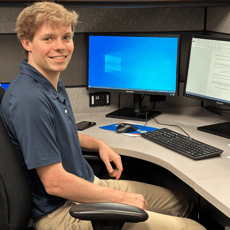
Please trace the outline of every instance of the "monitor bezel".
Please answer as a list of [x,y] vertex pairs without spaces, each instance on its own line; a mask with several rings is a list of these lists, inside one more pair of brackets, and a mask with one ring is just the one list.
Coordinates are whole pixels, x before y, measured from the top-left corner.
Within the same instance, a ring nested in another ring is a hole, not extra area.
[[194,99],[200,100],[201,101],[212,102],[218,105],[225,106],[230,106],[230,102],[224,102],[221,100],[216,99],[208,98],[204,96],[198,96],[192,95],[188,93],[186,93],[186,90],[188,78],[188,74],[190,59],[191,50],[192,46],[192,42],[193,38],[204,39],[212,40],[225,41],[230,42],[230,38],[224,37],[222,37],[218,36],[218,37],[207,35],[194,35],[196,34],[192,35],[191,36],[189,50],[188,55],[186,69],[186,76],[184,86],[183,96],[188,97]]
[[[181,42],[181,36],[180,34],[160,33],[137,33],[133,32],[127,33],[121,33],[113,32],[111,33],[89,33],[87,37],[87,48],[86,75],[86,89],[89,91],[102,91],[117,92],[122,93],[141,94],[152,95],[173,96],[178,96],[179,94],[179,86],[180,70]],[[89,37],[91,36],[114,36],[135,37],[173,37],[178,38],[177,60],[177,64],[176,83],[176,91],[174,95],[170,95],[170,93],[160,92],[156,92],[137,90],[116,89],[108,88],[102,88],[98,87],[94,88],[89,87],[88,83],[89,75],[88,71],[89,67]]]

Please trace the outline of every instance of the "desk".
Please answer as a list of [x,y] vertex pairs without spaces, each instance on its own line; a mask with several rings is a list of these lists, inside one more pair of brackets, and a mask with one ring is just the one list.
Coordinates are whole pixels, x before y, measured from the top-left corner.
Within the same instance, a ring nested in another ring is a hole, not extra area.
[[[190,136],[203,142],[214,146],[224,150],[222,156],[214,158],[197,161],[191,159],[149,141],[140,137],[131,137],[100,129],[98,128],[101,126],[122,122],[127,120],[120,119],[106,118],[105,113],[83,114],[75,114],[76,122],[84,120],[95,121],[97,125],[80,133],[95,137],[104,141],[115,150],[119,154],[133,157],[145,160],[164,167],[186,183],[198,193],[228,217],[230,219],[230,159],[227,157],[230,156],[230,139],[220,137],[199,131],[197,131],[197,126],[212,124],[227,121],[223,117],[201,108],[195,107],[191,107],[189,108],[163,109],[161,115],[156,118],[158,122],[178,125],[191,135]],[[147,125],[150,126],[160,128],[166,127],[183,134],[179,128],[157,124],[152,118]],[[139,122],[135,123],[144,124]]]

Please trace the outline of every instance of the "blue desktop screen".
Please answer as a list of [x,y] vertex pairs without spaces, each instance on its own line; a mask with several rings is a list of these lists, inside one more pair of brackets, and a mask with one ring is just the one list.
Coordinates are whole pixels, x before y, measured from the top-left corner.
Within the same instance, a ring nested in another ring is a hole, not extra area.
[[88,74],[88,89],[102,89],[129,90],[145,92],[149,93],[153,92],[164,93],[171,95],[175,95],[177,87],[177,74],[179,37],[157,37],[119,36],[104,36],[90,35],[89,38]]

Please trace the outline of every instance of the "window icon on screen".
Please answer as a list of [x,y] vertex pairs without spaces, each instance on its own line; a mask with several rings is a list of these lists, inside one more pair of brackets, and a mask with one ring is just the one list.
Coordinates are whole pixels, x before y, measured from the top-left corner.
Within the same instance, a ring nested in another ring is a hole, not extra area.
[[105,72],[120,71],[121,71],[121,58],[109,55],[105,55]]

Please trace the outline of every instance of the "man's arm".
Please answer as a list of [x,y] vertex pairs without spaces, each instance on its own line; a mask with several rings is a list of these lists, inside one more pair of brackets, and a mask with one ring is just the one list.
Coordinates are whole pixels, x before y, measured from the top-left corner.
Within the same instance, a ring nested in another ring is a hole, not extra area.
[[97,202],[111,202],[127,204],[133,205],[143,209],[147,209],[147,204],[143,196],[139,194],[128,193],[122,191],[107,187],[99,186],[85,180],[65,171],[61,163],[53,164],[46,166],[35,168],[48,194],[60,197],[82,203]]
[[[116,179],[119,179],[122,173],[123,169],[122,163],[121,161],[121,157],[115,152],[104,142],[100,140],[86,135],[80,134],[78,134],[81,148],[82,148],[100,151],[99,152],[99,154],[102,160],[105,164],[110,176],[112,177],[116,177]],[[110,162],[114,162],[115,166],[116,164],[116,169],[113,169]]]

